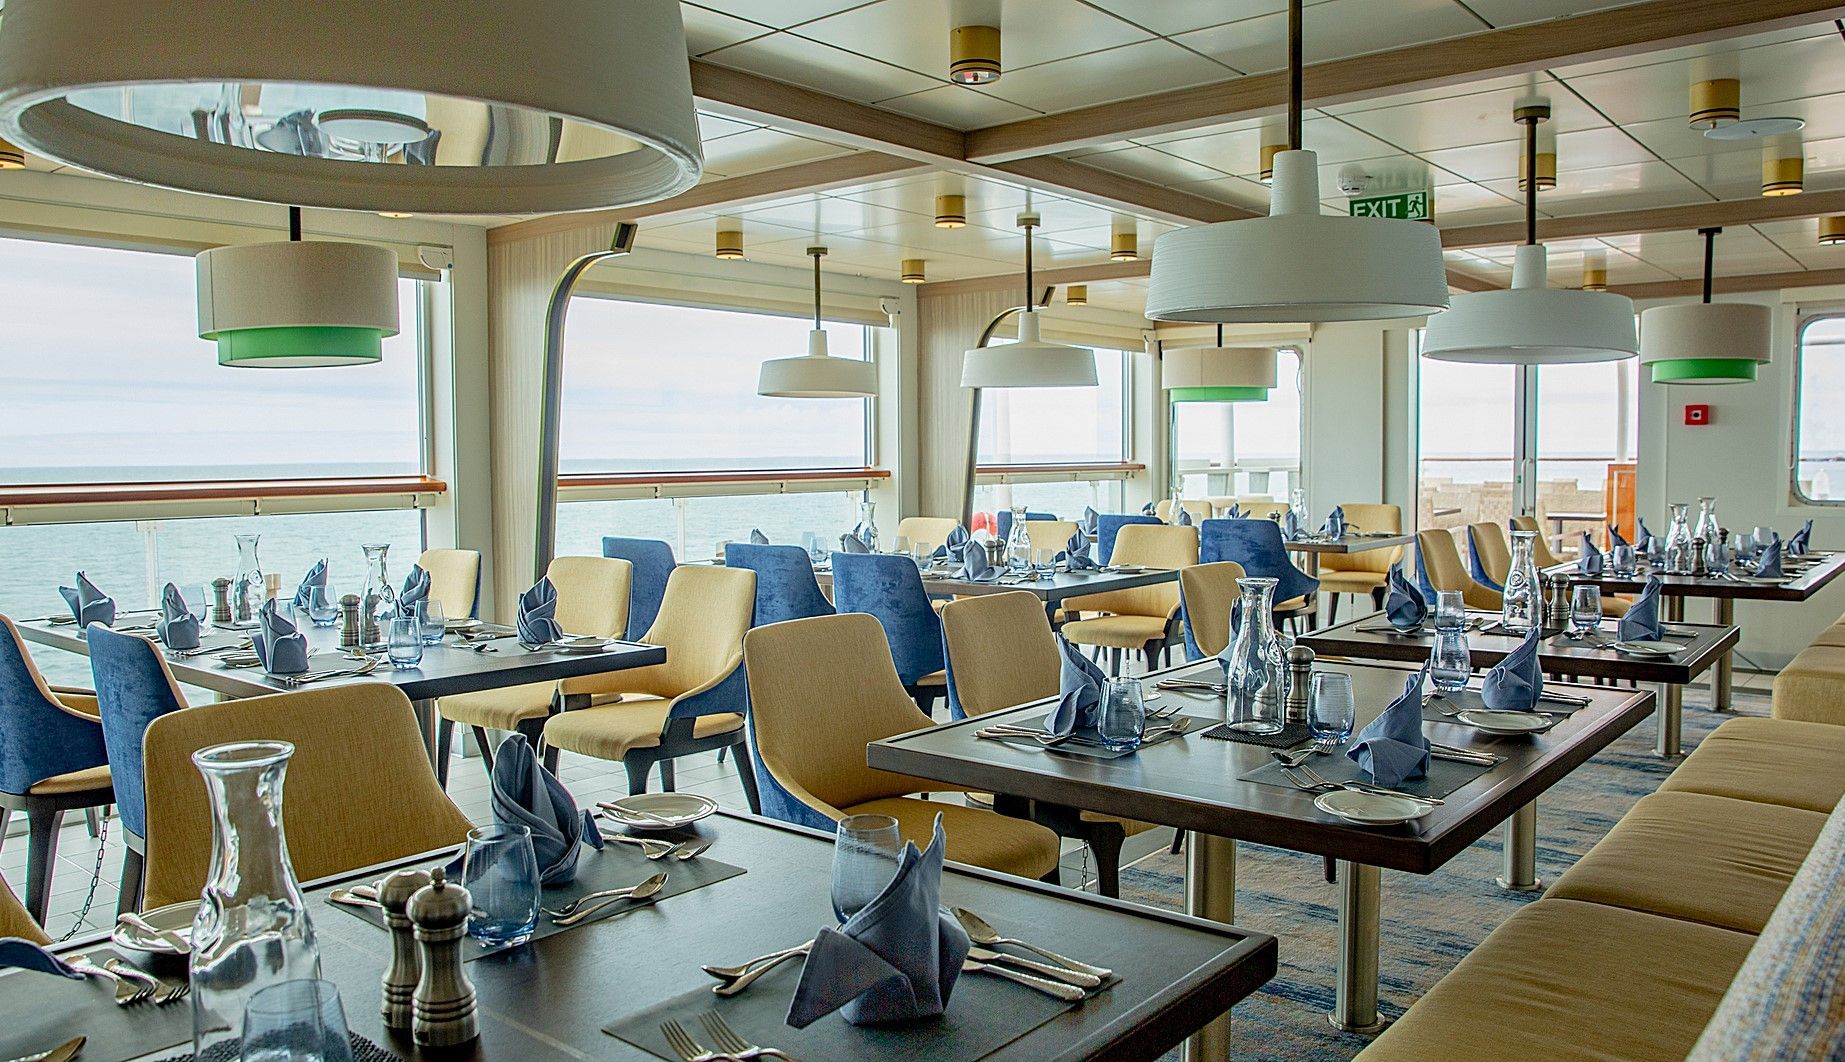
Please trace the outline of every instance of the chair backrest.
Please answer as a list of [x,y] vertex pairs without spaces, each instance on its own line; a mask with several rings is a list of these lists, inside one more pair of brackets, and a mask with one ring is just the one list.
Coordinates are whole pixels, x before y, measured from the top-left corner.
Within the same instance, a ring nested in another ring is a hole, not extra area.
[[1502,587],[1510,570],[1510,551],[1505,530],[1496,522],[1484,521],[1470,524],[1467,529],[1469,549],[1470,574],[1475,580],[1490,587]]
[[860,612],[792,621],[754,629],[743,640],[757,750],[774,783],[802,805],[837,821],[841,809],[872,800],[952,787],[867,767],[865,747],[873,741],[930,726],[931,722],[906,693],[888,652],[885,634],[876,619]]
[[478,551],[462,549],[428,549],[421,554],[416,563],[430,575],[430,598],[441,603],[445,615],[450,618],[478,617],[481,579],[481,555]]
[[1273,600],[1277,604],[1316,592],[1320,583],[1294,566],[1288,555],[1279,524],[1265,517],[1210,520],[1201,525],[1201,561],[1208,563],[1231,561],[1241,564],[1247,577],[1272,578],[1278,580]]
[[1238,583],[1246,574],[1241,565],[1234,562],[1222,561],[1196,565],[1180,571],[1180,586],[1183,602],[1184,630],[1189,660],[1218,655],[1228,646],[1231,634],[1231,618],[1240,593]]
[[104,765],[108,762],[103,733],[98,721],[63,705],[38,670],[12,620],[0,614],[0,793],[23,796],[36,783],[54,776]]
[[[1183,569],[1199,562],[1198,527],[1137,523],[1121,527],[1110,562],[1119,565],[1138,565],[1161,569]],[[1178,584],[1174,581],[1077,597],[1065,601],[1066,610],[1107,612],[1112,614],[1170,618],[1177,613],[1180,598]]]
[[1565,558],[1560,557],[1553,551],[1547,538],[1541,529],[1539,519],[1531,516],[1512,516],[1509,521],[1512,530],[1529,531],[1535,534],[1533,555],[1535,563],[1541,568],[1548,568],[1563,563]]
[[639,639],[651,628],[659,610],[667,582],[676,564],[671,546],[663,540],[606,536],[602,540],[602,556],[627,560],[633,567],[630,582],[630,598],[626,638]]
[[4,880],[0,878],[0,937],[12,937],[27,940],[40,946],[52,943],[49,937],[31,916],[12,889]]
[[1284,516],[1292,508],[1289,502],[1270,498],[1266,496],[1238,496],[1234,500],[1241,509],[1245,518],[1269,518],[1271,513],[1277,517]]
[[138,837],[145,837],[145,799],[143,763],[143,736],[152,720],[187,707],[185,699],[154,642],[144,637],[116,632],[92,623],[87,632],[91,666],[117,807],[124,827]]
[[[1213,514],[1213,502],[1207,498],[1182,498],[1182,505],[1196,523],[1211,518]],[[1155,516],[1163,522],[1170,522],[1173,517],[1171,499],[1162,499],[1156,503]]]
[[[1344,503],[1343,508],[1346,522],[1356,531],[1375,533],[1402,533],[1402,510],[1398,505],[1377,503]],[[1319,559],[1321,568],[1330,571],[1357,571],[1387,573],[1391,566],[1403,558],[1404,550],[1402,546],[1348,554],[1322,554]]]
[[908,557],[891,554],[851,554],[835,552],[832,559],[834,602],[838,614],[863,613],[875,617],[887,635],[889,652],[903,684],[910,685],[944,667],[940,620],[929,600],[915,562]]
[[667,660],[662,664],[625,673],[621,684],[624,689],[672,698],[698,688],[732,671],[740,658],[743,634],[750,628],[755,608],[756,572],[710,565],[678,565],[669,577],[656,620],[641,640],[667,649]]
[[628,630],[631,595],[632,565],[628,561],[606,557],[566,556],[554,558],[547,569],[547,575],[557,592],[556,621],[567,634],[622,638]]
[[1467,607],[1494,610],[1500,609],[1503,603],[1498,593],[1476,583],[1468,572],[1460,556],[1452,532],[1446,529],[1429,529],[1417,533],[1419,576],[1425,592],[1460,591]]
[[1078,529],[1078,522],[1066,520],[1034,520],[1026,521],[1026,531],[1034,551],[1063,551]]
[[942,608],[941,619],[947,663],[951,716],[979,715],[1056,695],[1059,691],[1062,658],[1042,602],[1029,592],[1018,591],[999,594],[965,597],[950,602]]
[[145,742],[148,809],[145,860],[145,905],[151,907],[198,897],[206,879],[212,851],[212,820],[202,776],[190,757],[202,748],[238,741],[287,741],[295,746],[283,786],[284,829],[296,876],[305,881],[395,860],[462,842],[473,825],[438,785],[407,697],[389,682],[366,682],[222,702],[160,717],[147,728]]
[[[1009,537],[1012,523],[1012,512],[1008,509],[1000,509],[995,514],[995,532],[1002,542]],[[1026,521],[1045,521],[1057,519],[1056,514],[1027,511],[1026,516]]]
[[893,537],[906,539],[913,548],[923,546],[931,550],[944,544],[950,532],[960,525],[958,520],[951,518],[919,517],[906,517],[899,521]]
[[805,548],[793,545],[766,545],[732,542],[725,545],[725,567],[755,571],[757,577],[753,618],[753,625],[760,625],[834,613],[834,607],[818,586],[812,560]]
[[1099,514],[1097,520],[1097,537],[1095,557],[1099,563],[1106,564],[1110,562],[1115,542],[1121,529],[1126,526],[1137,525],[1156,525],[1163,522],[1156,515],[1138,514]]

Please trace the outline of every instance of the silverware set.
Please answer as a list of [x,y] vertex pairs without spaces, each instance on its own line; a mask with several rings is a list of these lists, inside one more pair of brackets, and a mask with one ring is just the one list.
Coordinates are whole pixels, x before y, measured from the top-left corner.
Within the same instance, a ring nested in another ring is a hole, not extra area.
[[86,1036],[77,1036],[52,1049],[19,1057],[10,1062],[65,1062],[77,1056],[86,1042]]
[[1199,691],[1222,695],[1227,694],[1227,684],[1219,683],[1211,683],[1193,680],[1177,679],[1166,679],[1155,682],[1155,688],[1159,690],[1186,691]]
[[775,1048],[753,1045],[736,1033],[717,1012],[707,1012],[699,1018],[706,1032],[716,1046],[716,1050],[706,1049],[678,1020],[670,1019],[661,1025],[661,1032],[669,1047],[679,1055],[684,1062],[750,1062],[762,1058],[774,1058],[792,1062],[799,1062],[792,1056]]
[[[1424,704],[1433,704],[1441,715],[1452,718],[1458,717],[1464,713],[1471,710],[1460,706],[1447,706],[1445,699],[1435,696],[1425,698]],[[1559,714],[1533,711],[1529,714],[1545,719],[1553,724],[1561,720],[1563,716]]]
[[[1072,734],[1057,735],[1041,728],[996,724],[976,731],[976,737],[984,739],[1032,739],[1044,748],[1055,748],[1068,743],[1090,747],[1104,747],[1102,742]],[[1142,733],[1142,745],[1186,733],[1191,725],[1190,718],[1180,717],[1165,725],[1147,727]],[[1176,707],[1157,715],[1149,711],[1147,719],[1168,718],[1177,711]]]
[[559,908],[541,908],[542,912],[560,926],[573,926],[601,912],[608,907],[618,902],[649,899],[663,889],[668,880],[668,873],[660,872],[634,886],[593,892],[568,902]]
[[167,980],[146,972],[119,958],[111,957],[99,965],[87,956],[79,956],[70,964],[83,973],[102,977],[113,982],[115,986],[115,1003],[119,1006],[131,1006],[149,1001],[156,1006],[162,1006],[187,997],[190,993],[190,983],[185,980]]
[[618,842],[640,847],[648,860],[672,859],[676,862],[697,858],[710,848],[714,842],[707,840],[690,840],[676,843],[662,840],[635,837],[603,831],[601,835],[605,841]]
[[379,662],[368,658],[364,663],[356,667],[325,672],[285,676],[273,676],[278,683],[290,689],[294,689],[317,682],[338,678],[355,677],[369,674],[377,669]]
[[[1334,782],[1320,775],[1305,763],[1311,750],[1304,750],[1291,754],[1276,750],[1270,754],[1281,767],[1281,772],[1286,780],[1296,788],[1306,792],[1334,792],[1342,790],[1377,795],[1400,797],[1431,806],[1441,806],[1446,802],[1439,799],[1357,782]],[[1292,773],[1298,769],[1309,781],[1304,783]]]
[[249,651],[251,647],[251,641],[245,640],[238,643],[215,647],[203,647],[192,649],[171,651],[170,655],[176,658],[184,659],[221,654],[228,652]]

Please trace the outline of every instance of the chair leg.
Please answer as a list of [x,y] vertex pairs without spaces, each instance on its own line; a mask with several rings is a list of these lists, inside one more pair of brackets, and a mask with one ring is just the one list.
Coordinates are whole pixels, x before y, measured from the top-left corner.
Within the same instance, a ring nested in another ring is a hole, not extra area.
[[760,799],[752,763],[744,746],[738,745],[733,759],[734,767],[745,794],[747,804],[752,814],[761,814]]
[[631,755],[622,761],[629,780],[629,795],[639,795],[647,792],[648,776],[653,766],[653,761]]
[[142,898],[144,858],[141,853],[125,846],[123,868],[118,900],[118,914],[140,910]]
[[0,807],[0,846],[3,846],[4,841],[7,829],[10,823],[11,809]]
[[1371,589],[1370,593],[1375,610],[1382,610],[1384,606],[1386,598],[1385,588],[1381,587]]
[[1337,879],[1337,866],[1335,858],[1329,855],[1324,857],[1324,875],[1326,883],[1336,883]]
[[1111,648],[1109,651],[1109,662],[1108,673],[1112,676],[1119,677],[1121,673],[1123,655],[1121,650],[1117,648]]
[[487,771],[491,774],[494,761],[494,749],[486,729],[481,727],[471,727],[472,737]]
[[675,792],[675,776],[674,759],[666,758],[659,761],[659,769],[663,792]]
[[438,722],[435,763],[434,767],[439,786],[446,790],[449,762],[452,749],[452,742],[454,725],[452,721],[442,717]]
[[1183,850],[1186,833],[1184,830],[1174,830],[1174,836],[1169,851],[1170,854],[1175,855],[1181,854]]
[[95,839],[99,838],[101,818],[100,808],[93,807],[84,809],[86,824],[86,830],[90,838]]
[[1094,831],[1088,840],[1096,865],[1097,888],[1102,897],[1119,898],[1119,875],[1121,847],[1125,839],[1125,832],[1116,827]]
[[725,762],[726,757],[729,750],[727,746],[718,748],[716,755],[717,763],[721,765]]
[[27,809],[29,837],[26,902],[27,910],[40,925],[44,925],[48,905],[51,877],[54,864],[58,832],[63,818],[62,811]]
[[1336,625],[1336,619],[1338,606],[1341,594],[1334,593],[1329,595],[1327,619],[1326,621],[1329,626]]

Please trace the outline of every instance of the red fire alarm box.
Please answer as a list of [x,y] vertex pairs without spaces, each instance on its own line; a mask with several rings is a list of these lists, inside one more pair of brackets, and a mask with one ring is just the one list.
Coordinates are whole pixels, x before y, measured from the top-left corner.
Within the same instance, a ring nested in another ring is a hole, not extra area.
[[1703,426],[1712,423],[1712,414],[1711,407],[1707,404],[1687,404],[1684,408],[1684,423],[1688,426]]

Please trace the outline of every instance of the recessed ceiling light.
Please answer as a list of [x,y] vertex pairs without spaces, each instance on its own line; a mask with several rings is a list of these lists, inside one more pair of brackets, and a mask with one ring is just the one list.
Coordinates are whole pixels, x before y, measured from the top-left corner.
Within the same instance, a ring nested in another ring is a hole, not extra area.
[[900,270],[900,279],[903,284],[923,284],[926,280],[926,260],[920,259],[902,259]]
[[1728,124],[1706,129],[1703,135],[1708,139],[1724,141],[1749,139],[1798,132],[1804,128],[1804,120],[1796,117],[1762,117],[1741,120]]
[[990,25],[962,25],[951,29],[949,79],[956,84],[970,86],[986,85],[998,81],[1001,75],[1001,33],[999,27]]

